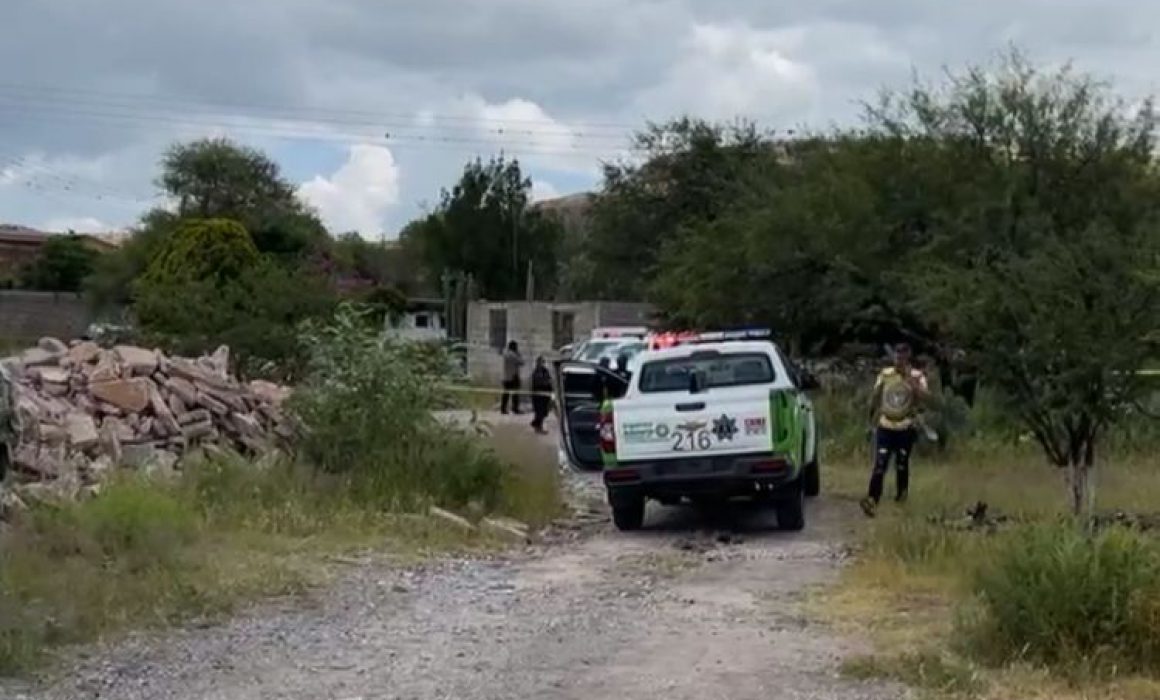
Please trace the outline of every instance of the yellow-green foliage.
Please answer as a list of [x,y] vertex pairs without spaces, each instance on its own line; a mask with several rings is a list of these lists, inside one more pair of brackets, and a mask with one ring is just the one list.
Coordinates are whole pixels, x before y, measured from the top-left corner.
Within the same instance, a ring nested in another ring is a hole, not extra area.
[[141,283],[149,285],[166,285],[213,280],[220,282],[235,279],[258,262],[259,254],[250,235],[240,223],[227,219],[192,219],[182,223],[164,243],[160,251],[147,268]]

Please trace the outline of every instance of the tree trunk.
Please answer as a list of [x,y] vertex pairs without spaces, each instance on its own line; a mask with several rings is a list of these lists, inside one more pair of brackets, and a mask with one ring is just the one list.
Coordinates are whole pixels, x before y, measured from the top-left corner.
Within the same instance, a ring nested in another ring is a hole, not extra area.
[[1088,500],[1088,496],[1090,469],[1089,465],[1084,464],[1082,460],[1075,460],[1069,467],[1069,479],[1070,501],[1073,515],[1078,517],[1084,514]]
[[1084,516],[1090,520],[1094,508],[1095,486],[1093,482],[1094,470],[1094,438],[1086,441],[1081,449],[1073,451],[1070,458],[1069,473],[1070,500],[1073,515],[1077,517]]

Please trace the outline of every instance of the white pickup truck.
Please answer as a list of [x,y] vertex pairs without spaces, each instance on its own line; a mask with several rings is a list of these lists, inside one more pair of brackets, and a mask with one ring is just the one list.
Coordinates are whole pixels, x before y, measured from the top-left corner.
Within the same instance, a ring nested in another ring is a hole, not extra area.
[[562,450],[573,468],[602,471],[616,525],[624,531],[641,528],[648,498],[673,506],[685,500],[706,501],[746,498],[770,503],[776,510],[779,526],[793,531],[804,527],[803,497],[817,495],[820,485],[817,430],[813,407],[805,392],[817,386],[812,378],[797,371],[771,341],[751,331],[736,334],[706,333],[686,345],[639,353],[630,363],[627,376],[586,362],[564,361],[557,366],[558,395],[561,399]]

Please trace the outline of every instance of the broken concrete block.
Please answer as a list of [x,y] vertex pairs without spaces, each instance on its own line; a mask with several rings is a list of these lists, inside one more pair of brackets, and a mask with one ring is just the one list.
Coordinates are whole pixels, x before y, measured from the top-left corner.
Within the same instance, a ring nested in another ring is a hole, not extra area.
[[113,351],[122,366],[127,370],[127,374],[131,376],[150,376],[158,367],[158,357],[156,352],[142,348],[133,346],[122,345],[114,347]]
[[69,443],[73,449],[86,450],[99,444],[99,436],[96,425],[92,417],[80,412],[72,412],[66,418],[66,427],[69,439]]
[[232,386],[230,381],[200,367],[193,362],[180,358],[170,358],[169,365],[169,374],[173,377],[178,377],[195,383],[202,383],[216,388],[228,389]]
[[194,422],[182,425],[181,430],[183,436],[188,440],[194,440],[209,436],[213,431],[213,423],[209,420]]
[[85,365],[96,361],[101,352],[100,346],[93,342],[89,341],[83,341],[71,347],[67,352],[67,356],[71,363],[75,365]]
[[164,386],[174,395],[178,397],[186,406],[191,407],[196,406],[198,402],[198,393],[196,388],[193,383],[180,377],[170,377]]
[[485,518],[480,523],[480,530],[496,538],[513,542],[526,543],[531,541],[530,535],[526,525],[517,521],[504,518]]
[[167,434],[175,434],[180,432],[180,425],[168,404],[162,397],[156,386],[150,381],[147,386],[151,407],[157,422],[162,425]]
[[170,411],[175,417],[183,415],[187,410],[186,404],[175,394],[170,393],[166,400],[167,405]]
[[28,374],[43,383],[49,383],[63,385],[67,385],[70,378],[70,372],[66,369],[56,366],[40,366],[32,369]]
[[180,425],[186,425],[199,422],[210,421],[212,417],[209,411],[205,409],[196,409],[182,414],[178,416],[178,421]]
[[207,393],[199,390],[197,401],[198,404],[208,409],[213,413],[219,416],[226,416],[230,411],[229,406]]
[[149,405],[148,380],[140,378],[131,378],[133,379],[114,380],[90,383],[89,391],[97,399],[110,404],[124,411],[135,413],[142,411]]
[[68,345],[58,339],[50,337],[44,337],[39,340],[36,347],[58,357],[65,355],[69,350]]
[[52,423],[38,423],[36,427],[36,436],[39,441],[46,444],[55,445],[64,443],[69,437],[69,432],[63,426]]
[[467,519],[452,512],[433,506],[431,506],[428,512],[430,516],[465,532],[475,532],[476,528]]
[[289,396],[290,391],[289,389],[264,380],[254,380],[249,383],[249,388],[251,393],[263,401],[278,406]]
[[61,355],[47,351],[42,348],[37,347],[26,350],[20,357],[20,363],[25,368],[29,368],[56,364]]
[[90,384],[100,382],[115,380],[121,378],[121,371],[116,358],[111,352],[102,350],[97,360],[96,365],[86,372]]

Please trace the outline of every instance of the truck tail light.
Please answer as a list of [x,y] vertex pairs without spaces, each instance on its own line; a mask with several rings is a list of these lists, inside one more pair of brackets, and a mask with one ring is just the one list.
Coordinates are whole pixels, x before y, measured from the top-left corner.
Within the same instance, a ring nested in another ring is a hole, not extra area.
[[614,454],[616,451],[616,440],[614,423],[612,414],[609,412],[602,412],[599,419],[598,426],[598,432],[601,452]]
[[754,463],[751,468],[751,472],[759,474],[775,474],[785,471],[788,467],[788,463],[782,459],[770,459]]

